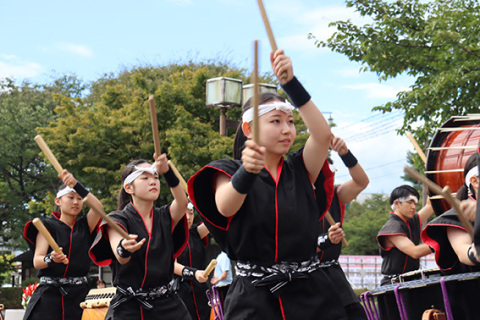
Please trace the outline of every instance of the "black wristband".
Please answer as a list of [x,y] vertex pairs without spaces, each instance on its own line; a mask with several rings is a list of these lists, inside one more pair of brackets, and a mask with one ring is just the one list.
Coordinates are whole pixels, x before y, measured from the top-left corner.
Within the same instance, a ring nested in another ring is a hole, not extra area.
[[473,248],[471,245],[468,250],[468,257],[471,262],[476,266],[479,266],[480,264],[480,263],[476,258],[474,253]]
[[117,247],[117,252],[119,256],[123,258],[127,258],[131,256],[132,254],[131,252],[127,250],[121,245],[124,239],[121,239]]
[[173,188],[179,185],[179,180],[169,165],[169,169],[165,174],[164,172],[163,176],[167,184],[170,188]]
[[55,263],[52,258],[51,256],[51,252],[47,254],[46,254],[43,259],[45,263],[46,263],[48,267],[50,267]]
[[324,250],[325,250],[335,245],[331,242],[331,241],[328,236],[328,232],[324,234],[320,235],[317,240],[317,245],[319,249]]
[[247,194],[253,185],[257,176],[257,174],[251,173],[246,171],[242,164],[232,177],[231,180],[232,185],[236,191],[242,194]]
[[88,195],[89,191],[77,180],[77,182],[75,186],[72,188],[83,198],[84,198]]
[[430,249],[433,254],[435,251],[433,247],[431,246],[429,246]]
[[310,95],[296,77],[294,76],[291,81],[287,83],[282,85],[283,90],[286,92],[295,107],[299,108],[305,104],[311,99]]
[[348,150],[348,151],[345,155],[341,155],[340,157],[344,163],[348,168],[351,168],[355,166],[358,162],[358,161],[354,155],[352,154],[350,150]]
[[195,280],[195,274],[198,269],[196,268],[185,266],[182,271],[182,280],[186,281]]

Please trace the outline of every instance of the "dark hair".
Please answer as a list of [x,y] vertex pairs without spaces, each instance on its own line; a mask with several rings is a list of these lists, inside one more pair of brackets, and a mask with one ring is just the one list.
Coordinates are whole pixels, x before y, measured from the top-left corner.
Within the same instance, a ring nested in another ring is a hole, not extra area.
[[[469,190],[470,191],[472,195],[476,200],[477,195],[475,193],[472,185],[470,185],[470,190],[467,188],[466,181],[465,181],[464,185],[461,186],[458,191],[456,195],[457,199],[462,200],[468,199],[469,194]],[[467,160],[464,167],[463,177],[465,178],[468,173],[472,168],[477,167],[477,162],[478,154],[474,152]]]
[[[67,186],[64,184],[62,184],[59,188],[58,186],[57,193],[62,190],[66,188]],[[55,205],[55,207],[54,211],[60,213],[61,213],[61,208],[57,205]]]
[[120,191],[118,197],[117,210],[123,210],[123,209],[126,205],[132,201],[132,199],[131,195],[127,193],[123,187],[123,183],[127,176],[134,171],[136,171],[134,167],[140,164],[146,163],[150,163],[150,162],[144,159],[136,159],[131,162],[125,167],[124,168],[121,175],[121,179],[122,183]]
[[333,164],[333,160],[328,156],[327,155],[327,160],[329,164]]
[[401,185],[393,190],[391,193],[389,201],[391,205],[396,200],[403,197],[406,197],[412,194],[418,198],[419,198],[419,194],[417,190],[411,186],[409,185]]
[[[243,132],[242,127],[242,121],[240,120],[235,136],[234,143],[233,158],[237,160],[241,160],[241,154],[244,147],[244,144],[247,139]],[[278,94],[270,92],[260,94],[259,104],[263,104],[267,102],[275,100],[285,102],[286,100]],[[247,101],[242,107],[242,115],[249,109],[252,107],[253,97],[250,97]]]

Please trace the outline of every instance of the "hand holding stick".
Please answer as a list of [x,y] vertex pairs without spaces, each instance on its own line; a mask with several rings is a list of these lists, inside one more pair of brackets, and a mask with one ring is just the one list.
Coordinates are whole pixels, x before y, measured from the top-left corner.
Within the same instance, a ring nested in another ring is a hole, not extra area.
[[208,266],[206,268],[204,272],[204,277],[208,277],[209,275],[215,267],[217,263],[217,260],[216,259],[212,259]]
[[188,194],[188,189],[187,184],[186,182],[177,169],[171,160],[168,160],[168,164],[170,167],[170,168],[179,180],[182,187],[187,194]]
[[[37,229],[45,238],[50,246],[55,252],[59,254],[63,254],[62,250],[60,248],[42,222],[39,218],[35,218],[32,222]],[[64,263],[64,264],[68,264],[68,258]]]
[[465,216],[462,211],[460,207],[460,201],[452,196],[450,188],[447,186],[443,189],[439,186],[427,178],[423,176],[416,171],[408,167],[404,167],[404,171],[409,174],[418,181],[426,184],[428,188],[436,194],[443,195],[446,201],[450,203],[456,212],[459,220],[465,228],[473,240],[473,228],[471,224]]
[[[336,224],[336,222],[331,215],[329,211],[327,211],[325,215],[325,217],[330,225],[332,226]],[[346,239],[344,238],[342,238],[342,245],[346,247],[348,247],[348,243]]]

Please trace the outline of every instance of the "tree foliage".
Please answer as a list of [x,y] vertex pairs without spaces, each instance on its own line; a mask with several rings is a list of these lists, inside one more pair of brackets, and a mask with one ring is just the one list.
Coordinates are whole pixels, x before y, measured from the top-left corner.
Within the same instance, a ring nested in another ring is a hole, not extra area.
[[[34,85],[27,82],[17,86],[11,79],[6,79],[0,82],[0,211],[0,237],[6,243],[17,240],[21,237],[23,225],[29,218],[29,201],[40,201],[45,198],[48,189],[52,189],[57,178],[51,167],[46,166],[43,158],[39,156],[39,149],[34,140],[36,127],[45,126],[54,119],[55,98],[56,94],[76,94],[81,88],[68,75],[55,80],[52,84],[40,85]],[[14,245],[22,243],[17,241]]]
[[[371,23],[356,25],[350,21],[337,21],[330,24],[336,28],[336,32],[326,41],[316,40],[317,46],[328,47],[333,51],[346,55],[350,60],[362,63],[362,71],[371,71],[377,73],[381,81],[401,75],[408,75],[414,77],[415,81],[408,91],[399,92],[396,100],[374,108],[387,113],[397,108],[405,112],[404,123],[399,132],[403,134],[407,131],[412,131],[421,145],[429,141],[437,127],[452,116],[478,112],[480,101],[480,66],[479,62],[480,52],[480,27],[478,23],[480,16],[480,4],[474,0],[441,0],[428,2],[417,0],[388,1],[374,0],[346,0],[347,7],[353,7],[360,15],[371,19]],[[414,128],[414,124],[421,119],[425,124]]]
[[342,254],[379,255],[379,248],[375,238],[378,232],[388,219],[390,210],[391,211],[388,200],[384,195],[378,194],[374,194],[372,197],[361,203],[355,201],[350,204],[346,212],[343,227],[349,246],[342,249]]

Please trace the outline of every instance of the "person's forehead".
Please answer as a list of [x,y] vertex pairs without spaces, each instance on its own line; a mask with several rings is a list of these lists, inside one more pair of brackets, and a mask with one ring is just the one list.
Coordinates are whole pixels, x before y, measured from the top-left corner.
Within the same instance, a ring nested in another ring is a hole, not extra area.
[[274,109],[266,113],[264,116],[269,117],[293,117],[293,114],[284,112],[284,111]]

